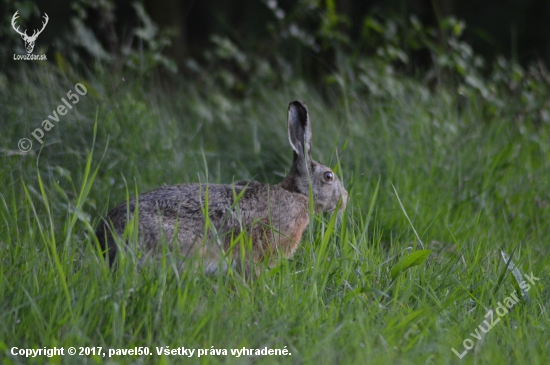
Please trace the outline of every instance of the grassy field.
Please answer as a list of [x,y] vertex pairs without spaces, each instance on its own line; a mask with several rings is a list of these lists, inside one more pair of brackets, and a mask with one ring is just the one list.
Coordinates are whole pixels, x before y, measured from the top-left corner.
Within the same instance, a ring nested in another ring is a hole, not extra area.
[[[236,100],[221,92],[182,82],[181,89],[160,90],[145,80],[66,73],[34,65],[0,91],[0,364],[218,364],[388,364],[547,364],[550,341],[549,301],[550,129],[517,122],[513,117],[487,120],[478,100],[460,100],[452,92],[431,93],[419,85],[398,97],[369,98],[350,92],[329,102],[299,80],[283,88],[259,88]],[[286,133],[286,107],[295,98],[308,102],[313,129],[313,157],[336,170],[351,195],[348,207],[341,217],[315,216],[294,258],[261,275],[256,281],[242,281],[237,275],[207,276],[194,272],[177,272],[174,261],[166,257],[138,272],[135,257],[122,255],[117,272],[110,271],[94,244],[93,230],[102,215],[127,196],[166,184],[206,181],[227,183],[252,178],[264,182],[279,183],[290,166],[292,156]],[[43,149],[31,134],[59,106],[78,82],[88,91],[44,136]],[[432,251],[427,260],[392,279],[392,267],[423,248]],[[509,256],[522,274],[535,275],[528,291],[521,293],[512,271],[507,269],[502,252]],[[22,349],[64,348],[64,356],[28,358],[11,354]],[[286,356],[247,355],[241,349],[286,349]],[[151,355],[108,355],[109,350],[137,348]],[[195,349],[194,355],[157,355],[159,349]],[[17,141],[27,137],[34,145],[31,152],[20,155]],[[77,355],[67,355],[70,346],[77,349]]]

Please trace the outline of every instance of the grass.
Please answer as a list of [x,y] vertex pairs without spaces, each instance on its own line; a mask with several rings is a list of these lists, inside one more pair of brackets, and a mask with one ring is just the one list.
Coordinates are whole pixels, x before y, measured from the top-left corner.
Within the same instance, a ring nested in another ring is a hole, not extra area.
[[[550,160],[548,126],[518,125],[513,119],[487,120],[477,100],[460,104],[452,93],[411,92],[402,97],[377,99],[346,93],[346,100],[327,103],[312,88],[299,82],[280,89],[260,88],[241,100],[233,100],[218,90],[205,91],[187,83],[179,90],[161,91],[144,80],[127,80],[103,76],[86,76],[45,67],[28,66],[35,69],[19,73],[10,90],[0,90],[0,140],[2,148],[0,176],[0,360],[1,364],[52,363],[68,364],[289,363],[322,364],[389,363],[412,364],[548,363],[549,338],[549,238]],[[93,228],[107,211],[129,195],[165,184],[205,181],[228,183],[249,178],[277,184],[290,166],[291,151],[286,138],[286,106],[298,97],[308,102],[313,128],[313,158],[335,168],[351,194],[348,208],[338,220],[328,214],[314,217],[294,258],[261,275],[256,281],[241,281],[236,275],[210,276],[175,269],[177,263],[169,256],[138,271],[135,257],[124,255],[114,273],[105,265],[93,240]],[[527,293],[529,301],[521,300],[479,341],[472,336],[489,311],[518,290],[516,280],[503,259],[501,251],[509,255],[521,271],[541,278]],[[34,140],[34,153],[16,155],[18,139],[29,136],[80,81],[89,91],[46,135],[43,148]],[[11,348],[71,347],[112,349],[149,348],[150,356],[70,356],[25,358],[11,355]],[[391,268],[422,248],[432,250],[428,260],[392,278]],[[230,349],[257,348],[288,349],[288,356],[232,356]],[[196,349],[194,357],[157,355],[157,348],[181,348]],[[467,337],[473,348],[460,360],[451,349],[462,354]],[[226,349],[229,355],[210,355],[212,349]],[[197,358],[198,349],[208,349],[207,354]]]

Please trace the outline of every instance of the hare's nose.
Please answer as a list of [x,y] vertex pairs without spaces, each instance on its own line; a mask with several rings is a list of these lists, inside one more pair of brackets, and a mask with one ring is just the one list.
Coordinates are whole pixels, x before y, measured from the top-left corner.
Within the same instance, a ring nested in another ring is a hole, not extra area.
[[342,194],[341,198],[340,211],[342,211],[346,208],[348,201],[348,193],[342,186]]

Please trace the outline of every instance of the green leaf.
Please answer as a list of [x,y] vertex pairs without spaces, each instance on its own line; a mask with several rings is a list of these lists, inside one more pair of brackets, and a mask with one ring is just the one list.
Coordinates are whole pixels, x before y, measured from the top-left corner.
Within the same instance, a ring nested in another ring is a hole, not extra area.
[[392,281],[403,272],[411,267],[420,265],[426,261],[432,250],[420,250],[412,253],[392,267],[391,272]]

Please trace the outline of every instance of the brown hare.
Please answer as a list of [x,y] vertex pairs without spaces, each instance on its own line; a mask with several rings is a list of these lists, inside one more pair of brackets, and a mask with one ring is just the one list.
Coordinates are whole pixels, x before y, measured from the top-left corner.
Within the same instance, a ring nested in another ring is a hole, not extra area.
[[[275,265],[278,254],[289,259],[295,252],[310,218],[309,199],[311,189],[314,212],[342,210],[346,207],[348,194],[334,172],[311,158],[312,138],[310,121],[306,104],[301,101],[293,101],[288,108],[288,133],[290,144],[294,152],[293,164],[287,176],[280,184],[271,186],[254,181],[241,181],[229,185],[207,184],[186,184],[162,187],[138,196],[138,248],[146,253],[145,257],[161,252],[165,240],[167,249],[178,251],[182,258],[183,267],[187,258],[195,258],[198,265],[208,274],[219,270],[226,271],[229,265],[239,270],[241,263],[258,263],[266,260],[270,268]],[[101,246],[108,254],[112,264],[117,250],[112,233],[122,237],[126,225],[136,212],[136,197],[127,202],[123,202],[110,211],[106,219],[101,222],[96,233]],[[241,232],[249,244],[244,250],[234,243]],[[205,215],[208,215],[209,224],[205,227]]]

